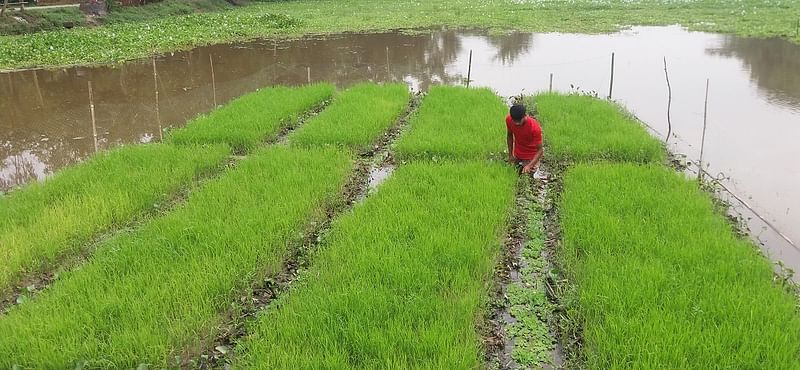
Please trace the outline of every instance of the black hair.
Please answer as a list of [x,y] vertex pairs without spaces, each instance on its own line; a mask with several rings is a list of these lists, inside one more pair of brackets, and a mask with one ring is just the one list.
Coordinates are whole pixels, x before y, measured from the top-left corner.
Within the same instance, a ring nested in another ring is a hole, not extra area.
[[516,104],[511,106],[510,111],[510,115],[513,120],[518,122],[525,116],[526,112],[526,108],[524,105],[520,104]]

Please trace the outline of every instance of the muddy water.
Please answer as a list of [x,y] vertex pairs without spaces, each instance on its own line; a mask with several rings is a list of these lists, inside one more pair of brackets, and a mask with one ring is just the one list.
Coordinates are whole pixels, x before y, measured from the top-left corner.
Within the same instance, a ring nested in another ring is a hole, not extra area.
[[[759,40],[684,31],[680,27],[638,28],[610,35],[531,34],[488,35],[484,33],[450,31],[416,34],[343,35],[320,39],[217,45],[158,57],[160,113],[164,128],[180,126],[196,115],[213,109],[215,95],[218,105],[263,86],[328,81],[344,86],[363,80],[405,82],[416,91],[437,83],[461,83],[467,75],[469,51],[473,49],[472,86],[489,86],[506,96],[549,89],[551,72],[554,89],[596,91],[601,97],[609,94],[610,54],[616,52],[616,70],[612,96],[661,133],[666,133],[666,91],[663,57],[667,58],[673,91],[672,117],[675,149],[696,160],[699,154],[705,80],[711,78],[705,158],[711,172],[730,179],[724,182],[790,238],[800,242],[800,145],[800,47],[780,40]],[[42,178],[62,167],[89,157],[95,150],[86,82],[91,81],[95,90],[97,145],[101,150],[122,144],[158,141],[152,62],[144,59],[113,67],[85,67],[0,73],[0,191]],[[750,225],[767,246],[769,254],[800,271],[800,253],[762,223],[754,221]],[[209,58],[214,59],[214,83]]]

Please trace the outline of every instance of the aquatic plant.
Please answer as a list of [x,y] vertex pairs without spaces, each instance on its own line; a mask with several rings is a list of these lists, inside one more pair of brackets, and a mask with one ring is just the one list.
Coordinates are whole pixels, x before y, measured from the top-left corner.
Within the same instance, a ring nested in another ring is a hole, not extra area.
[[349,88],[336,96],[335,101],[316,117],[291,135],[291,143],[302,146],[317,145],[341,145],[362,151],[375,142],[377,138],[395,124],[407,107],[410,95],[407,86],[403,84],[394,84],[380,85],[372,83],[361,83]]
[[442,163],[416,162],[400,166],[375,194],[335,221],[312,264],[291,291],[273,304],[252,327],[252,335],[245,339],[237,350],[245,356],[237,365],[244,368],[421,368],[463,369],[480,367],[483,361],[480,339],[474,326],[487,302],[486,284],[491,280],[512,200],[516,175],[509,167],[482,162]]

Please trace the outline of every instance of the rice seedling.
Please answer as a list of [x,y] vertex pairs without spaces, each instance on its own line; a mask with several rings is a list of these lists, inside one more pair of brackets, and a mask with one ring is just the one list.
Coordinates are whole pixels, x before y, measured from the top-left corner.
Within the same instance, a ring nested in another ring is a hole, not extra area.
[[239,153],[250,151],[265,140],[275,137],[281,129],[287,128],[300,114],[331,98],[336,88],[330,84],[315,84],[302,87],[270,87],[241,97],[223,107],[192,121],[184,128],[171,132],[167,141],[178,144],[215,143],[226,143]]
[[508,108],[496,94],[487,88],[471,89],[449,86],[437,86],[431,88],[418,111],[411,119],[409,132],[400,139],[396,149],[399,156],[406,159],[422,158],[479,159],[502,153],[505,147],[505,126],[504,119],[508,112]]
[[216,327],[222,319],[220,315],[251,282],[269,272],[280,270],[290,242],[297,239],[309,221],[324,211],[326,202],[334,202],[352,168],[352,155],[331,148],[310,150],[275,147],[255,152],[222,177],[210,181],[189,196],[185,205],[129,233],[119,235],[106,243],[86,265],[64,274],[52,287],[31,300],[15,306],[0,321],[0,368],[11,368],[18,365],[25,368],[133,368],[143,364],[160,368],[175,366],[174,359],[183,350],[196,348],[214,336]]
[[385,132],[400,118],[408,104],[410,96],[407,86],[403,84],[394,84],[380,85],[372,83],[363,83],[351,87],[337,96],[335,101],[309,123],[313,123],[301,128],[291,136],[291,142],[300,146],[319,145],[342,145],[358,150],[362,150],[373,144],[378,137]]
[[554,93],[545,93],[526,100],[529,110],[535,105],[543,129],[546,154],[549,160],[560,162],[603,160],[626,162],[660,162],[665,160],[665,151],[661,143],[651,136],[641,125],[613,103],[588,96],[576,95],[565,95]]
[[566,174],[561,205],[561,219],[564,238],[562,256],[569,277],[576,286],[576,306],[570,310],[578,321],[583,323],[583,342],[588,368],[605,369],[748,369],[795,369],[800,367],[800,323],[796,297],[774,281],[770,263],[747,241],[736,237],[731,225],[716,211],[713,202],[696,184],[662,166],[612,165],[577,165]]
[[152,209],[156,208],[180,189],[189,186],[198,176],[219,166],[230,150],[225,146],[192,147],[175,147],[159,144],[125,147],[98,154],[84,163],[62,170],[42,183],[35,183],[0,198],[0,260],[0,292],[6,290],[24,274],[41,272],[61,257],[80,252],[87,242],[101,232],[124,224]]
[[236,351],[244,356],[238,364],[239,368],[420,368],[463,369],[480,367],[483,361],[481,342],[475,327],[487,302],[486,284],[491,280],[512,201],[516,176],[511,168],[483,162],[443,163],[415,162],[399,167],[379,191],[335,222],[312,264],[289,293],[276,301],[251,328],[252,335],[244,339]]

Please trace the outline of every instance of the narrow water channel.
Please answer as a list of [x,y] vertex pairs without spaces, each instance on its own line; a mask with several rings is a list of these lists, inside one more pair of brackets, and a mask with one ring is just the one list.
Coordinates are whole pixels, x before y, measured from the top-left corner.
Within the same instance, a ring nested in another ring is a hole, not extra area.
[[[442,31],[419,33],[350,34],[290,41],[261,41],[210,46],[156,57],[159,80],[159,114],[165,128],[180,126],[189,119],[231,99],[267,85],[332,81],[343,87],[361,80],[406,82],[412,89],[423,90],[435,83],[460,84],[466,79],[470,49],[472,53],[471,86],[490,86],[504,96],[550,89],[551,73],[553,90],[594,92],[603,97],[609,94],[612,51],[615,55],[613,97],[662,134],[667,132],[667,92],[662,58],[667,58],[672,90],[673,149],[695,160],[699,157],[706,78],[710,79],[709,107],[705,159],[710,172],[726,178],[723,182],[794,242],[800,242],[800,123],[800,46],[780,40],[763,40],[686,31],[679,27],[636,27],[622,32],[605,35],[511,33],[501,36],[473,31]],[[101,150],[127,143],[158,141],[152,60],[137,60],[117,66],[81,67],[0,73],[0,192],[39,179],[65,166],[89,157],[95,150],[87,82],[92,81],[96,108],[97,145]],[[772,258],[800,271],[800,252],[755,217],[749,224]],[[215,70],[212,83],[211,59]]]

